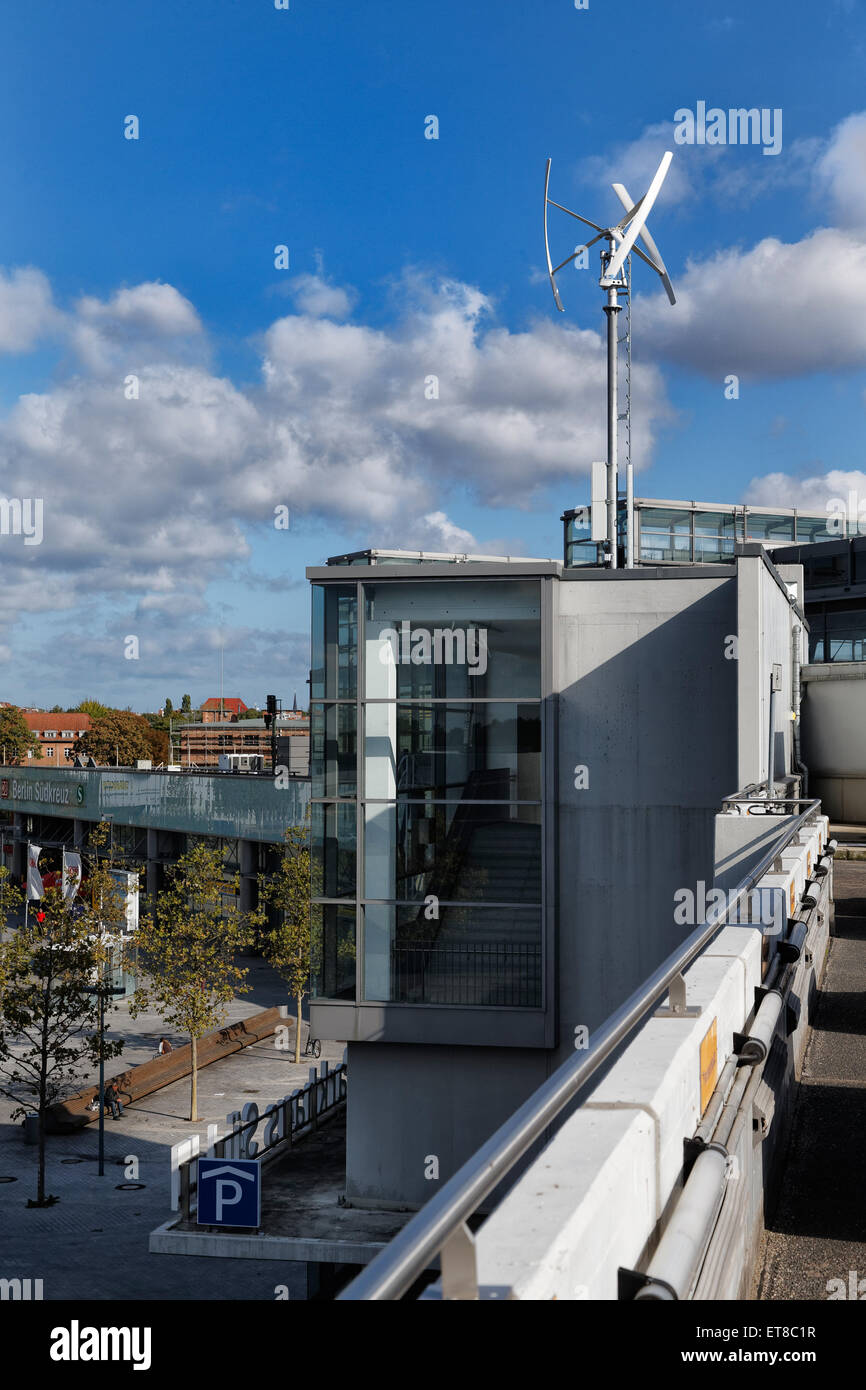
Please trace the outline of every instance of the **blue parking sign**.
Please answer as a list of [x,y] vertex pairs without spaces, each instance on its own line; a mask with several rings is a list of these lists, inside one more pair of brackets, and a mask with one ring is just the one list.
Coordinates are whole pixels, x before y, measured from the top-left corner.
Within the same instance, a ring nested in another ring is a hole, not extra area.
[[197,1224],[215,1226],[257,1228],[261,1223],[261,1168],[256,1160],[234,1160],[199,1158],[197,1185]]

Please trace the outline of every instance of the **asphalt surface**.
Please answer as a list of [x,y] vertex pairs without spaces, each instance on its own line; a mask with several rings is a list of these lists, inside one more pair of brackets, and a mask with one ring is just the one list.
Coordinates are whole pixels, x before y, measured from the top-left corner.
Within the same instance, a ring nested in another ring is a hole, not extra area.
[[866,1196],[864,1192],[863,1144],[866,1137],[866,861],[837,860],[834,868],[836,917],[824,980],[805,1058],[793,1119],[790,1143],[778,1205],[766,1222],[763,1269],[757,1297],[766,1300],[828,1300],[832,1296],[850,1298],[857,1287],[860,1299],[866,1298]]

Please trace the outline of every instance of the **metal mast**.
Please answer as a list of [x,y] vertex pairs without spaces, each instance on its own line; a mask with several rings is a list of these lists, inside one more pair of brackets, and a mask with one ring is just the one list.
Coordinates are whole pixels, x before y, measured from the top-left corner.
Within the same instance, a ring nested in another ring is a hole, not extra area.
[[[660,276],[671,304],[677,302],[662,258],[645,224],[663,183],[673,156],[669,150],[664,155],[645,195],[634,205],[623,184],[611,185],[626,210],[621,222],[605,228],[556,202],[548,197],[551,161],[547,159],[544,198],[544,237],[549,277],[557,309],[564,312],[555,278],[557,272],[598,241],[606,240],[609,246],[601,252],[602,273],[598,284],[607,292],[604,310],[607,320],[607,446],[606,529],[610,568],[617,568],[618,432],[619,418],[626,418],[626,501],[627,519],[625,557],[626,566],[630,568],[634,562],[633,527],[633,472],[630,431],[631,368],[630,259],[632,251]],[[593,229],[597,234],[555,267],[550,256],[547,211],[550,204]],[[619,340],[617,318],[622,307],[618,297],[620,292],[626,297],[626,407],[623,417],[619,414],[617,393],[618,345]],[[635,245],[639,236],[647,250],[647,254]]]

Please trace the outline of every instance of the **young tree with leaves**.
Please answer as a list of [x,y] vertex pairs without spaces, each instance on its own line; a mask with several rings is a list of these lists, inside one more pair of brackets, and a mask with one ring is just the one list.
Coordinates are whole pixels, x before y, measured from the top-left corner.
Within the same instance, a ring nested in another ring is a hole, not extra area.
[[190,1037],[191,1047],[190,1121],[197,1121],[197,1045],[200,1037],[224,1023],[228,1006],[237,993],[247,993],[250,987],[243,983],[248,972],[234,958],[248,938],[250,922],[232,902],[229,906],[224,899],[238,895],[239,875],[225,875],[221,849],[200,841],[167,871],[168,883],[157,896],[154,910],[142,919],[137,936],[139,963],[149,977],[136,991],[129,1009],[133,1017],[154,1006],[167,1025]]
[[116,1056],[123,1048],[123,1040],[106,1044],[99,1032],[99,997],[93,990],[106,964],[106,949],[93,908],[74,914],[59,888],[51,888],[29,915],[28,926],[10,932],[0,944],[0,1091],[16,1103],[12,1120],[35,1110],[39,1116],[37,1198],[28,1204],[39,1207],[51,1205],[58,1199],[45,1193],[45,1125],[48,1108],[82,1085],[83,1075],[98,1061],[101,1041],[104,1057]]
[[13,706],[0,708],[0,756],[7,765],[19,765],[28,761],[28,752],[35,759],[42,758],[40,742],[31,731],[19,709]]
[[309,845],[309,825],[288,828],[284,834],[284,852],[277,871],[272,876],[259,878],[259,913],[257,921],[262,929],[262,954],[288,985],[288,991],[296,1006],[295,1062],[299,1062],[303,1001],[309,989],[310,975],[311,857]]

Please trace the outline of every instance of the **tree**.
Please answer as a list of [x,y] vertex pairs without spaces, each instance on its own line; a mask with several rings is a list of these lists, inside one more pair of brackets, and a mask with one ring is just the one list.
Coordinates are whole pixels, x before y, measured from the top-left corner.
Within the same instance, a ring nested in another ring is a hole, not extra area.
[[34,758],[41,758],[41,747],[38,740],[30,730],[20,710],[13,706],[0,708],[0,754],[8,765],[19,765],[27,761],[27,755],[30,751]]
[[50,710],[51,713],[61,713],[65,712],[62,706],[56,703]]
[[192,713],[191,695],[187,694],[182,695],[181,713],[190,714]]
[[197,1121],[197,1043],[204,1034],[225,1022],[227,1007],[237,993],[247,993],[250,987],[243,983],[248,971],[237,963],[234,956],[246,938],[249,922],[234,904],[225,905],[224,895],[237,895],[240,876],[224,874],[221,849],[200,841],[167,871],[168,883],[158,895],[154,910],[142,919],[137,936],[140,963],[147,972],[147,982],[137,988],[129,1009],[133,1017],[153,1006],[168,1025],[190,1037],[192,1059],[189,1121]]
[[109,707],[96,700],[90,699],[86,699],[81,701],[75,709],[68,712],[76,712],[89,715],[92,721],[103,718],[111,712]]
[[123,1049],[123,1040],[107,1043],[99,1035],[99,1001],[93,987],[105,965],[107,947],[101,928],[106,916],[125,910],[110,901],[116,890],[113,880],[108,902],[103,888],[101,912],[85,904],[82,911],[70,910],[60,888],[49,888],[29,916],[28,925],[11,933],[0,945],[0,1091],[15,1102],[13,1120],[35,1109],[39,1116],[37,1196],[28,1205],[44,1207],[59,1200],[45,1192],[45,1124],[48,1108],[81,1085],[83,1071],[98,1061],[101,1041],[103,1057],[115,1056]]
[[91,728],[80,735],[74,745],[74,752],[91,756],[99,763],[118,764],[130,767],[137,759],[146,759],[152,756],[151,731],[146,721],[132,711],[108,710],[103,716],[92,716]]
[[173,704],[170,698],[166,698],[164,706],[164,714],[167,716],[173,714],[174,710]]
[[288,993],[296,1002],[295,1062],[300,1062],[300,1044],[303,1000],[309,988],[310,966],[311,862],[309,845],[309,825],[302,827],[289,827],[284,834],[284,852],[276,873],[270,877],[259,877],[260,907],[256,923],[263,926],[262,953],[288,986]]

